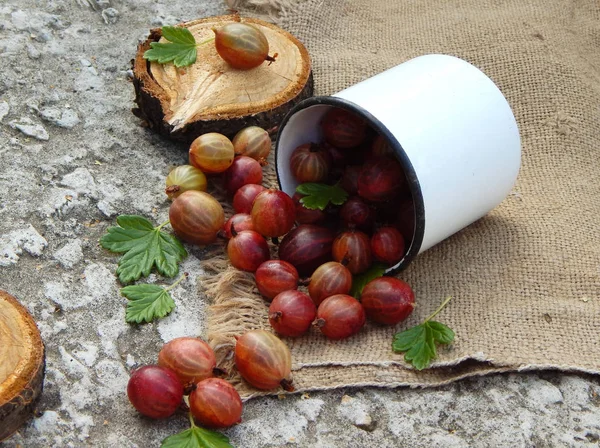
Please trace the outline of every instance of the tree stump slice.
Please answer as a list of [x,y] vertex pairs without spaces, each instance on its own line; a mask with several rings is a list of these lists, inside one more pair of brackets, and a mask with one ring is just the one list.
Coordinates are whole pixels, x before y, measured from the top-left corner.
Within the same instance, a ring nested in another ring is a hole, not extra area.
[[132,111],[139,117],[145,120],[152,129],[175,140],[190,143],[201,134],[209,132],[219,132],[231,138],[242,128],[253,125],[268,129],[279,125],[284,116],[297,103],[313,94],[312,72],[309,55],[302,43],[289,33],[274,25],[258,19],[228,15],[197,20],[181,24],[189,29],[198,43],[214,38],[213,27],[217,28],[231,22],[238,21],[251,24],[263,31],[269,43],[269,55],[278,54],[276,61],[270,64],[266,62],[258,67],[248,70],[237,70],[228,65],[218,54],[212,41],[198,47],[196,62],[190,66],[177,68],[172,64],[160,64],[143,60],[143,53],[150,48],[150,42],[159,41],[162,37],[160,28],[151,30],[149,38],[139,46],[133,64],[134,84],[137,108]]
[[36,399],[42,391],[44,372],[44,346],[38,329],[34,321],[25,308],[13,297],[4,291],[0,290],[0,442],[13,434],[32,414]]

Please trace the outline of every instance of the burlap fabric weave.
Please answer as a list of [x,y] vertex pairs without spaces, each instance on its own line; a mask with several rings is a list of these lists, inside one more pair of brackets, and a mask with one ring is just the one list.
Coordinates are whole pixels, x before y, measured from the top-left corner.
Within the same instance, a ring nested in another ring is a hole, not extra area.
[[[331,94],[414,57],[434,52],[458,56],[477,66],[496,82],[514,110],[522,138],[522,167],[513,192],[487,216],[417,257],[399,277],[413,285],[418,306],[408,321],[390,329],[368,325],[356,336],[344,341],[331,342],[314,330],[308,336],[287,341],[292,351],[295,382],[299,390],[364,385],[387,386],[430,386],[496,371],[555,369],[600,373],[600,3],[596,0],[416,1],[328,0],[286,1],[252,0],[234,4],[243,14],[258,15],[295,34],[307,47],[312,58],[316,95]],[[230,365],[234,336],[253,328],[268,328],[267,306],[255,289],[253,276],[232,269],[221,250],[206,263],[203,287],[212,304],[209,315],[209,337],[221,360]],[[442,351],[430,370],[416,371],[390,350],[394,332],[420,322],[449,294],[455,298],[438,318],[456,331],[455,344]],[[235,378],[244,397],[260,393]],[[276,185],[272,170],[265,184]]]

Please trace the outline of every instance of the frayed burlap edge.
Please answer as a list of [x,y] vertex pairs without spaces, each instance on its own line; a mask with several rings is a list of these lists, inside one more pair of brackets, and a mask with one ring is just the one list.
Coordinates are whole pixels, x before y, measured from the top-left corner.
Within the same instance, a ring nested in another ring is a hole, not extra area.
[[304,2],[301,0],[224,0],[224,2],[230,10],[234,11],[243,12],[245,16],[259,16],[273,20],[278,18],[287,16],[295,7]]

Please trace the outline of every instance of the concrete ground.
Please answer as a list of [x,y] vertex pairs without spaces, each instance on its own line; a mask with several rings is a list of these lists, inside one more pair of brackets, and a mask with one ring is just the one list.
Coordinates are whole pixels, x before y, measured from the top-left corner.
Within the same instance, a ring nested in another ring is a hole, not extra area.
[[[0,447],[158,447],[162,439],[187,427],[183,415],[159,423],[139,417],[127,401],[125,390],[130,369],[154,361],[162,343],[177,336],[202,334],[205,304],[195,295],[200,250],[193,250],[183,266],[192,278],[175,289],[176,312],[157,323],[139,326],[124,323],[124,303],[114,276],[117,258],[98,247],[98,240],[118,214],[141,214],[160,224],[167,218],[168,207],[161,189],[169,167],[186,162],[186,150],[152,134],[131,114],[133,87],[128,79],[130,64],[137,43],[152,27],[224,12],[220,1],[126,0],[0,0],[0,287],[19,298],[36,318],[47,348],[47,369],[44,392],[34,419]],[[545,372],[494,376],[464,381],[436,389],[352,389],[250,400],[245,407],[243,423],[225,432],[235,447],[309,446],[314,447],[561,447],[600,446],[600,377]]]

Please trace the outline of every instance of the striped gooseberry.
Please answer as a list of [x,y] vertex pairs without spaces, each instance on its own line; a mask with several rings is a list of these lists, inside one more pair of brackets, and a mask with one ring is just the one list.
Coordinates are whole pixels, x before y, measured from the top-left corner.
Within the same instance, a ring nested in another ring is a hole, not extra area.
[[260,66],[266,60],[271,62],[275,61],[276,54],[272,57],[268,55],[269,49],[269,43],[264,33],[256,27],[247,23],[233,22],[225,25],[219,28],[213,28],[215,35],[215,46],[218,53],[230,66],[237,69],[246,70]]

